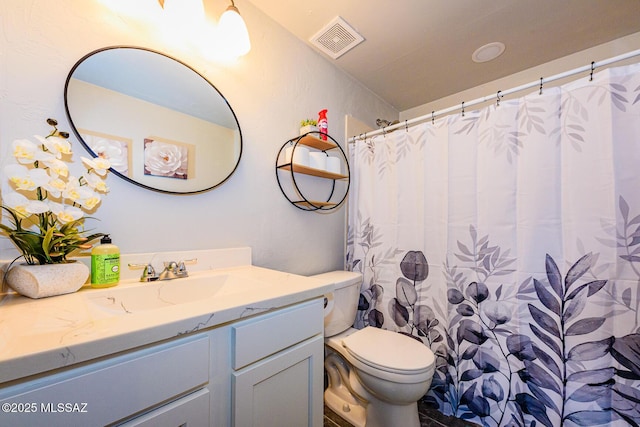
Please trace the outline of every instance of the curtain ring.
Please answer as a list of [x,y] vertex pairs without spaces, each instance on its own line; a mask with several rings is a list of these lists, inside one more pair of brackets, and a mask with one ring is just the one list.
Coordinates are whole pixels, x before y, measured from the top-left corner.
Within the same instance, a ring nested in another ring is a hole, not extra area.
[[496,106],[499,107],[500,105],[501,91],[500,89],[497,93],[497,102]]
[[539,95],[542,95],[543,91],[543,77],[541,77],[540,80]]
[[464,106],[465,102],[463,100],[462,105],[462,111],[461,109],[462,117],[466,116],[465,115],[465,110]]
[[595,67],[595,61],[592,61],[591,63],[590,80],[591,81],[593,81],[593,75]]
[[432,118],[432,124],[435,124],[435,111],[432,111],[432,116],[431,114]]

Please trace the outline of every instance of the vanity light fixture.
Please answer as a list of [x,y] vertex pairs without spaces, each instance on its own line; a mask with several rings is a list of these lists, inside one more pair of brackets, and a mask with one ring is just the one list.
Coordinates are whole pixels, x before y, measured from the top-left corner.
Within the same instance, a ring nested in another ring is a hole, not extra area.
[[[237,57],[243,56],[249,52],[251,47],[248,31],[245,23],[233,1],[230,4],[220,18],[217,30],[218,35],[226,49],[232,56]],[[201,20],[205,14],[202,0],[158,0],[158,2],[166,13],[173,16],[186,24],[187,28],[192,23]]]
[[250,51],[251,47],[248,31],[245,23],[233,1],[231,0],[231,4],[221,16],[218,26],[218,30],[223,42],[229,46],[229,50],[239,57],[245,55]]

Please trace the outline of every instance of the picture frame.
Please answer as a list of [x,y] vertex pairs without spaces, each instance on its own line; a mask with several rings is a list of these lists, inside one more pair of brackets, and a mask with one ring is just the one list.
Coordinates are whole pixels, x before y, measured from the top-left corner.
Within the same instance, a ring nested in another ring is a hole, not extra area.
[[121,174],[128,177],[132,177],[132,139],[124,137],[112,135],[106,133],[83,129],[77,129],[80,135],[87,145],[93,152],[95,156],[108,160],[111,164],[111,168]]
[[195,145],[176,141],[161,137],[155,136],[150,136],[144,139],[144,175],[149,176],[154,176],[178,179],[191,179],[195,178]]

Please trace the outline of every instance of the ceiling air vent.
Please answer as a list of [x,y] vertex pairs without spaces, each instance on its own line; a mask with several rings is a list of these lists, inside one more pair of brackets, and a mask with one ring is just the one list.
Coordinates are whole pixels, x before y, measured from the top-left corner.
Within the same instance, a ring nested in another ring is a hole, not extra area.
[[340,17],[337,17],[311,38],[310,41],[313,45],[332,58],[336,59],[362,42],[365,39],[359,34]]

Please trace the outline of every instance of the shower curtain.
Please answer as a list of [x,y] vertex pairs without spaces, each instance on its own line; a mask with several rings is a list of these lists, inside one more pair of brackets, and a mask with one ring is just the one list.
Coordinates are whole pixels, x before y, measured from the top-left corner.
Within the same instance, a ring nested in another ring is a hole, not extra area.
[[355,327],[374,326],[410,335],[432,349],[436,356],[436,373],[426,399],[444,413],[487,426],[640,426],[640,63],[606,70],[559,87],[547,88],[515,100],[504,100],[481,110],[465,112],[356,142],[349,148],[353,181],[349,198],[347,267],[364,275]]

